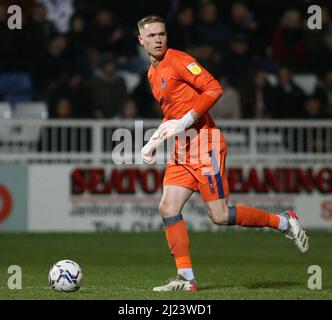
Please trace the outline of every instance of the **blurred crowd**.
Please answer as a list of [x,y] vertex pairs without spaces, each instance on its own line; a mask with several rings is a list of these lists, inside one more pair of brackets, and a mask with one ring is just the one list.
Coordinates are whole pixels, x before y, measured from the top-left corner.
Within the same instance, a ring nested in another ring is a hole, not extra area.
[[[197,0],[193,1],[169,0],[112,1],[102,0],[0,0],[0,88],[5,77],[14,73],[24,75],[25,82],[32,83],[24,94],[9,95],[6,89],[0,90],[0,102],[7,99],[11,101],[27,100],[47,102],[51,118],[92,118],[99,119],[122,118],[161,118],[161,111],[153,98],[146,77],[150,61],[138,43],[136,21],[144,15],[153,14],[161,15],[166,19],[170,47],[188,52],[192,55],[219,80],[224,89],[223,96],[211,112],[214,118],[241,119],[311,119],[332,118],[332,1],[291,0],[250,0],[246,1],[228,0]],[[19,4],[23,10],[23,30],[10,30],[7,26],[7,7],[12,4]],[[310,30],[307,26],[307,7],[313,3],[322,7],[322,30]],[[302,86],[294,79],[304,74],[304,83],[314,79],[311,86]]]

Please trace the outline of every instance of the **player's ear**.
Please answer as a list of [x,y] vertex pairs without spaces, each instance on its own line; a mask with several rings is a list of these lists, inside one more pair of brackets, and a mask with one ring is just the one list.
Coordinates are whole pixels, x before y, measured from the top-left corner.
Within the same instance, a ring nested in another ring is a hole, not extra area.
[[138,40],[141,45],[143,45],[143,39],[141,35],[139,33],[138,36]]

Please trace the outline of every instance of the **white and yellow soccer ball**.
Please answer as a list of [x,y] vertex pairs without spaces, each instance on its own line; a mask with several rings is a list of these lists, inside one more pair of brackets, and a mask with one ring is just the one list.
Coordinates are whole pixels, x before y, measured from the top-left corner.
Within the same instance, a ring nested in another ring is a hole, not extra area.
[[48,276],[49,284],[51,288],[57,291],[68,292],[77,291],[81,287],[83,278],[83,274],[82,269],[79,264],[71,260],[62,260],[55,263],[51,268]]

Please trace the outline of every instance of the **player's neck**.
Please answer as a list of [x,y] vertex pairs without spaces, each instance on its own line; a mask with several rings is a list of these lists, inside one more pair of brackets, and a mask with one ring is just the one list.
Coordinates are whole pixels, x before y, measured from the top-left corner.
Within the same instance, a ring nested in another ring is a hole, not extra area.
[[158,58],[151,55],[149,55],[150,59],[150,61],[152,65],[154,68],[157,67],[158,64],[164,59],[165,55],[161,56],[163,57]]

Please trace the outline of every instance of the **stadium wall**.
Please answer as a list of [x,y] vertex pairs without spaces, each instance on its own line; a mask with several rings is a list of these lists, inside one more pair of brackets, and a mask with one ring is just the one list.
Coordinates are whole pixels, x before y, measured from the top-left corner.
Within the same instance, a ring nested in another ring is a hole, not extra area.
[[[158,209],[162,187],[162,180],[165,166],[156,166],[152,168],[147,166],[81,165],[72,165],[29,165],[27,194],[28,198],[27,223],[27,231],[106,231],[114,230],[125,231],[142,231],[159,230],[163,228]],[[244,165],[228,168],[228,175],[232,192],[231,201],[236,204],[245,204],[259,207],[272,212],[281,212],[293,207],[299,213],[303,226],[307,228],[332,229],[332,168],[321,165],[290,166],[284,165],[265,166],[261,165]],[[195,193],[185,208],[183,213],[189,228],[196,231],[213,230],[220,230],[220,226],[213,225],[207,216],[206,210],[199,196]]]
[[27,191],[27,179],[28,167],[24,164],[1,164],[0,167],[0,232],[5,231],[27,231],[27,216],[28,212],[27,207],[27,199],[29,195]]

